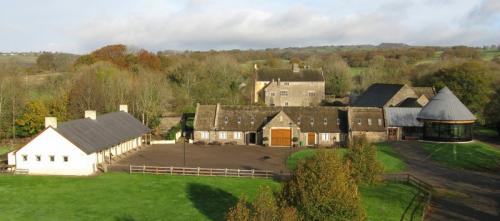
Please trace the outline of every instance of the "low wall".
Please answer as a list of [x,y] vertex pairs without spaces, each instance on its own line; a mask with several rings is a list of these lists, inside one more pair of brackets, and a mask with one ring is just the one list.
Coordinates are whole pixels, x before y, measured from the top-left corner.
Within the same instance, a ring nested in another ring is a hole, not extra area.
[[177,142],[174,140],[155,140],[151,141],[151,144],[174,144]]

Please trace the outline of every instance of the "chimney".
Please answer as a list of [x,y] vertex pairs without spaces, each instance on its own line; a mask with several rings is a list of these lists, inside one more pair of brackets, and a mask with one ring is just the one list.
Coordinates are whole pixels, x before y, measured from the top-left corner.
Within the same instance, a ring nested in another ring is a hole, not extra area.
[[300,69],[299,64],[295,63],[292,65],[292,69],[293,73],[299,73],[300,71]]
[[128,113],[128,105],[122,105],[124,104],[120,105],[119,106],[119,111],[122,111]]
[[57,128],[57,118],[55,117],[45,117],[45,128],[50,127],[55,128],[53,129]]
[[94,110],[86,110],[85,113],[85,118],[89,118],[93,120],[96,120],[96,111]]
[[278,78],[277,83],[278,87],[280,84],[280,78]]

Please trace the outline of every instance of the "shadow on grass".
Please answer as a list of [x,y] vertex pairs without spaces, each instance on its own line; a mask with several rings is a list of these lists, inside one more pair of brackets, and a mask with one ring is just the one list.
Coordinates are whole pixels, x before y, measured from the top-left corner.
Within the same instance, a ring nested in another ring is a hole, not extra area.
[[117,218],[116,216],[115,221],[135,221],[138,220],[133,217],[129,215],[123,215],[118,217]]
[[199,211],[211,220],[225,220],[228,210],[236,204],[238,200],[235,196],[219,188],[197,183],[189,183],[187,187],[188,198],[189,198],[197,210]]
[[397,158],[399,159],[401,156],[393,150],[392,144],[384,142],[385,143],[380,143],[375,145],[377,149],[377,151],[384,153],[392,157]]

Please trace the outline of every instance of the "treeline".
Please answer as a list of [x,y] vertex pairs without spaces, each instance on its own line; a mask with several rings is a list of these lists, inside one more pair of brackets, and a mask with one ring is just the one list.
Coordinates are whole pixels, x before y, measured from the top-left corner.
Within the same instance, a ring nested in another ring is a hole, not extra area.
[[[85,55],[79,56],[61,53],[42,53],[32,66],[12,60],[0,60],[0,138],[7,138],[15,136],[31,136],[43,128],[43,116],[57,116],[62,121],[81,118],[85,109],[94,109],[101,113],[115,111],[119,104],[128,104],[130,112],[150,126],[156,128],[162,115],[171,112],[175,113],[194,112],[196,103],[213,104],[250,104],[250,97],[253,89],[254,63],[263,69],[270,68],[291,68],[291,63],[297,63],[303,68],[321,69],[325,76],[327,94],[338,97],[354,95],[362,92],[373,83],[403,83],[419,86],[434,86],[438,89],[446,85],[455,92],[460,99],[480,117],[480,122],[494,125],[500,122],[497,111],[500,80],[500,57],[496,57],[489,61],[481,59],[481,51],[476,48],[458,46],[449,48],[427,47],[357,47],[353,48],[319,47],[255,50],[240,50],[193,52],[162,52],[154,53],[139,49],[132,49],[122,45],[109,45]],[[31,79],[37,72],[48,76],[42,81]]]

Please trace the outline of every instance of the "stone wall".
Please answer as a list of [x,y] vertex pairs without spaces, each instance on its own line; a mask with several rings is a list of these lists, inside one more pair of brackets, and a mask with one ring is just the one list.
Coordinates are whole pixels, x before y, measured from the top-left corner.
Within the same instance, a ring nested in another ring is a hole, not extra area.
[[[325,86],[324,82],[279,82],[275,81],[269,85],[264,89],[264,94],[265,104],[269,106],[289,106],[318,106],[325,97]],[[287,91],[287,95],[283,96],[279,93],[282,91]],[[311,96],[313,92],[314,96]]]
[[388,101],[386,105],[384,105],[388,107],[391,106],[396,106],[408,98],[418,98],[417,94],[416,94],[412,88],[406,85],[404,85],[398,93],[396,93],[392,99]]

